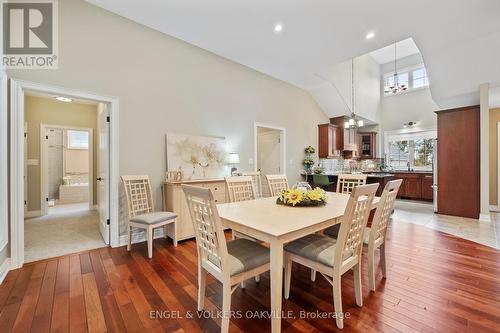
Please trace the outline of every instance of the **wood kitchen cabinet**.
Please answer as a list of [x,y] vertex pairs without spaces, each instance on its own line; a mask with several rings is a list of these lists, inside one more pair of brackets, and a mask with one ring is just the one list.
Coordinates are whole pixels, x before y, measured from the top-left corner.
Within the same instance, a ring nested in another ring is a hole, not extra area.
[[431,175],[425,175],[422,179],[422,199],[425,200],[433,200],[433,176]]
[[438,213],[443,214],[478,219],[480,215],[480,169],[481,159],[489,158],[486,156],[480,157],[480,106],[470,106],[454,109],[437,111],[438,157],[438,196],[437,201]]
[[342,152],[349,152],[349,157],[357,157],[358,153],[357,134],[357,129],[353,128],[344,128],[345,121],[345,117],[336,117],[334,118],[330,118],[330,123],[337,126],[339,132],[339,136],[338,149]]
[[433,182],[433,178],[432,174],[428,173],[412,172],[396,172],[394,179],[402,179],[403,181],[400,187],[397,197],[415,200],[424,200],[433,201],[433,193],[432,188]]
[[318,152],[319,158],[330,158],[337,157],[341,156],[340,141],[340,132],[338,126],[331,124],[322,124],[318,126]]
[[376,158],[376,138],[377,132],[358,132],[357,137],[358,157],[361,159],[372,159]]

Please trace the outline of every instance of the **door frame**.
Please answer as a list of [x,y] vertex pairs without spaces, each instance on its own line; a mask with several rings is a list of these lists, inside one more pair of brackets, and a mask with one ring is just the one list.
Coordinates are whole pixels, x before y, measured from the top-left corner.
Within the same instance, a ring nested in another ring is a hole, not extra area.
[[24,186],[23,181],[24,165],[24,97],[26,91],[44,93],[54,95],[62,95],[78,99],[83,99],[108,104],[110,120],[109,147],[110,159],[109,170],[110,196],[109,200],[110,210],[110,243],[112,247],[119,246],[119,100],[116,98],[45,84],[14,79],[10,79],[10,100],[11,106],[10,131],[10,182],[11,186],[10,197],[10,207],[11,265],[11,269],[20,268],[24,262]]
[[[48,163],[46,162],[48,159],[48,154],[47,143],[44,138],[46,134],[46,130],[52,128],[56,129],[69,130],[86,131],[89,136],[89,174],[88,178],[89,186],[89,193],[88,197],[89,203],[89,210],[93,210],[94,206],[93,201],[94,178],[93,169],[93,158],[94,150],[93,129],[84,127],[60,125],[56,125],[41,123],[40,126],[40,165],[41,175],[40,179],[41,185],[40,189],[41,211],[41,215],[43,216],[47,214],[47,203],[45,199],[48,195]],[[63,161],[63,169],[64,167],[64,159]]]
[[492,207],[490,207],[490,210],[492,210],[496,212],[500,211],[500,199],[499,201],[500,195],[500,121],[498,122],[497,123],[497,202],[496,206]]
[[258,147],[258,128],[266,128],[280,131],[280,157],[282,168],[281,173],[285,175],[287,171],[286,156],[286,128],[267,124],[258,122],[254,122],[254,171],[258,171],[258,153],[257,155]]

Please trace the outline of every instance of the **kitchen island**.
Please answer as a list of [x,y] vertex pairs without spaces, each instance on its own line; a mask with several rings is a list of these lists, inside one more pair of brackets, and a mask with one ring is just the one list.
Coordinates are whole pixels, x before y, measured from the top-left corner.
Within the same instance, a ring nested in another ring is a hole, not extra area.
[[[395,174],[391,173],[373,172],[369,172],[364,174],[368,175],[367,176],[367,184],[379,183],[379,187],[376,194],[378,196],[380,196],[387,182],[391,180],[395,179]],[[339,174],[346,174],[339,172],[326,172],[322,175],[328,175],[329,181],[333,183],[333,184],[329,186],[324,190],[331,191],[336,191],[336,186]],[[309,183],[312,187],[315,187],[314,180],[314,174],[311,173],[306,175],[304,174],[303,176]]]
[[[379,187],[377,191],[377,196],[381,195],[384,188],[388,181],[396,179],[402,179],[403,182],[398,193],[398,198],[414,200],[431,201],[433,200],[433,176],[432,172],[426,171],[394,171],[390,173],[384,172],[362,172],[367,175],[367,184],[379,183]],[[336,191],[337,176],[343,172],[326,172],[322,174],[329,176],[329,181],[334,183],[326,188],[327,191]],[[313,188],[314,186],[314,174],[310,173],[307,176],[307,180]],[[306,179],[306,174],[302,176]]]

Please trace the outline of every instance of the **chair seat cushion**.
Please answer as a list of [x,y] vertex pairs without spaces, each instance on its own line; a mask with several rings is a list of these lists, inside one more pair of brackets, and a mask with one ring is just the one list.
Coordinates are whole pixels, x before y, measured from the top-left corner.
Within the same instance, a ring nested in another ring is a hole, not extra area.
[[[324,234],[325,234],[335,239],[337,239],[339,231],[340,231],[340,224],[336,224],[336,225],[330,227],[324,230]],[[371,228],[366,227],[364,233],[364,240],[363,240],[366,245],[367,243],[368,245]]]
[[137,215],[130,219],[131,222],[140,223],[149,225],[167,221],[175,219],[177,216],[177,214],[170,212],[152,212],[148,213]]
[[286,245],[284,250],[302,257],[322,264],[331,267],[333,267],[336,244],[336,239],[320,234],[311,234],[294,241]]
[[[268,248],[260,244],[244,238],[237,239],[227,242],[228,258],[228,264],[231,276],[253,269],[266,264],[270,262],[270,253]],[[208,258],[212,263],[218,266],[218,260],[209,254]]]

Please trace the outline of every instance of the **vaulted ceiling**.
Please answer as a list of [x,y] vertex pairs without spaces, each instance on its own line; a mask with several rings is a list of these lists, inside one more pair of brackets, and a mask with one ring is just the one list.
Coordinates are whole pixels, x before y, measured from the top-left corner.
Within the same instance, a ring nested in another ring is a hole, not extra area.
[[[361,0],[210,0],[87,0],[88,2],[252,68],[311,91],[325,90],[327,99],[329,84],[320,78],[337,64],[407,38],[412,37],[422,54],[431,82],[431,93],[437,104],[444,108],[475,103],[479,101],[478,88],[481,83],[500,84],[500,0],[426,0],[412,1],[390,0],[371,1]],[[279,22],[284,29],[279,33],[274,32],[274,27]],[[326,107],[325,113],[332,115],[339,112]],[[364,38],[369,31],[376,33],[373,39]]]

